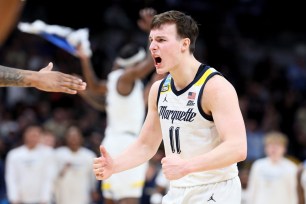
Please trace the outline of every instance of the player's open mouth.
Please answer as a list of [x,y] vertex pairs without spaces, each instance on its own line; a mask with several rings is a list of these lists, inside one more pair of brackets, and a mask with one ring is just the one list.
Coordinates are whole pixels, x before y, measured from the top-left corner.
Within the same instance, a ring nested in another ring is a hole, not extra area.
[[155,65],[159,65],[161,63],[162,59],[160,57],[156,57],[154,58],[155,62]]

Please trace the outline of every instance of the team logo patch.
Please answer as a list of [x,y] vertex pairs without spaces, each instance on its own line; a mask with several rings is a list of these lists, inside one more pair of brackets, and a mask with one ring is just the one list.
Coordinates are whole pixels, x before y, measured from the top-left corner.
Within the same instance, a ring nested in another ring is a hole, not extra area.
[[162,90],[161,88],[161,92],[165,92],[169,90],[170,84],[166,84],[168,85],[163,85]]
[[169,74],[164,82],[163,86],[161,90],[161,92],[165,92],[169,90],[170,90],[171,74],[170,76]]

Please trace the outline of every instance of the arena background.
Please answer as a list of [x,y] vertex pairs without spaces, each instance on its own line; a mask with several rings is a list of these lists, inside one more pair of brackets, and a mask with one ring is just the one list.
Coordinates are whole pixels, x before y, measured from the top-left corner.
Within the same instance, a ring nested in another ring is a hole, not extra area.
[[[148,37],[137,26],[138,11],[145,7],[153,7],[159,12],[174,9],[180,10],[192,15],[200,25],[200,36],[197,43],[195,54],[197,58],[221,71],[234,85],[237,90],[248,133],[248,157],[246,162],[251,162],[264,156],[262,143],[262,139],[265,133],[271,130],[278,130],[286,134],[289,139],[288,156],[298,164],[306,159],[306,30],[304,23],[306,16],[302,1],[250,0],[150,0],[144,1],[136,0],[126,1],[122,0],[84,1],[74,1],[44,0],[27,0],[18,22],[32,22],[39,19],[47,23],[65,26],[77,29],[85,27],[89,29],[93,55],[92,60],[96,72],[101,79],[106,78],[119,47],[128,41],[134,41],[146,46]],[[97,110],[91,106],[78,95],[70,95],[58,93],[45,93],[34,89],[9,87],[0,89],[0,150],[1,158],[4,162],[8,150],[21,144],[21,133],[26,124],[34,120],[42,124],[52,121],[60,126],[72,121],[81,127],[85,138],[85,145],[98,153],[97,147],[102,139],[106,122],[104,111]],[[82,76],[79,60],[70,54],[37,36],[20,32],[15,26],[5,42],[0,48],[0,65],[36,70],[45,66],[50,61],[54,62],[55,69],[67,73],[74,73]],[[61,129],[57,127],[56,132]]]

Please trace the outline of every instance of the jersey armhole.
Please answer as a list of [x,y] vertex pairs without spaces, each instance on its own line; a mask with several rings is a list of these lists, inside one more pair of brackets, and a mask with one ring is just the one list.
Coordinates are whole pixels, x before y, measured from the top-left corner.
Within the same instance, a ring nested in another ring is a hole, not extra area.
[[206,80],[203,84],[199,92],[198,102],[197,100],[197,102],[199,111],[202,116],[206,119],[210,121],[213,121],[213,116],[211,115],[206,114],[203,109],[201,104],[202,96],[203,98],[203,93],[205,85],[209,79],[210,79],[214,76],[217,75],[224,76],[219,72],[214,72],[212,73],[208,76]]

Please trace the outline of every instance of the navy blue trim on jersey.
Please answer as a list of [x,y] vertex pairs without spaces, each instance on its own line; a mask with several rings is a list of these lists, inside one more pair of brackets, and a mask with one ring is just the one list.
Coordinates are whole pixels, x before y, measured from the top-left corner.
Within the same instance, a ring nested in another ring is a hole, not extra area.
[[206,70],[210,68],[210,66],[202,64],[201,64],[195,76],[195,77],[191,83],[186,86],[186,87],[181,90],[177,91],[174,84],[173,78],[172,77],[171,84],[171,88],[173,93],[177,96],[178,96],[184,93],[185,92],[199,80],[206,71]]
[[212,73],[208,76],[206,80],[203,84],[199,92],[198,100],[197,103],[198,109],[200,113],[204,118],[208,120],[213,121],[213,116],[211,115],[206,114],[203,109],[201,104],[201,100],[203,96],[203,92],[205,85],[209,79],[210,79],[214,76],[217,75],[224,76],[219,72],[214,72]]
[[166,76],[161,82],[158,89],[157,101],[156,102],[157,108],[158,106],[158,104],[159,100],[162,87],[169,74],[167,75]]

